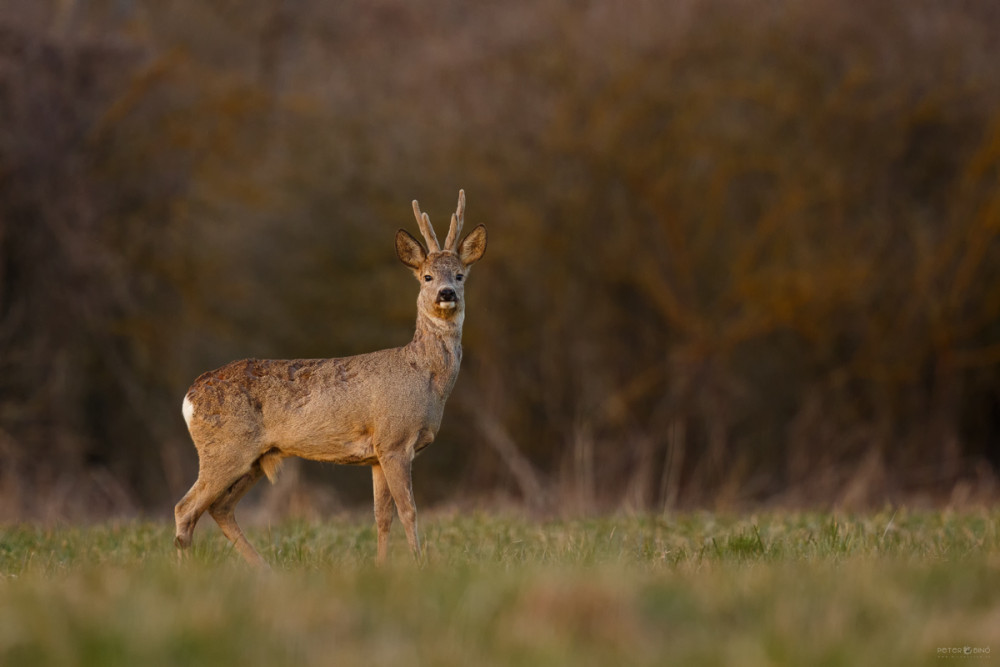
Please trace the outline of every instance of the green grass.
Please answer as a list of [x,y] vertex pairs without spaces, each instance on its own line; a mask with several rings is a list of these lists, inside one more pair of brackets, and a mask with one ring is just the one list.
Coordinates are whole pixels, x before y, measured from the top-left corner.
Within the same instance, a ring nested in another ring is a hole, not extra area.
[[[665,518],[623,517],[541,523],[491,515],[427,517],[421,522],[427,557],[420,567],[410,559],[398,525],[394,527],[393,564],[381,570],[372,566],[376,537],[367,517],[320,523],[288,522],[247,532],[275,569],[263,575],[247,569],[210,521],[198,529],[191,558],[179,564],[171,544],[172,528],[164,523],[114,523],[89,527],[17,525],[0,528],[0,665],[412,665],[772,665],[836,665],[989,664],[1000,657],[1000,510],[955,513],[899,511],[857,516],[804,513],[770,513],[738,517],[696,513]],[[991,649],[991,655],[942,655],[938,649],[965,649]]]

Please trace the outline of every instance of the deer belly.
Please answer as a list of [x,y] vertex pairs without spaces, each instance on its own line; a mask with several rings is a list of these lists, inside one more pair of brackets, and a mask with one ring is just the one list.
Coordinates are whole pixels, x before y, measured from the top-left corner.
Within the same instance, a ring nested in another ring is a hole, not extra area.
[[349,465],[371,465],[377,463],[370,431],[360,429],[352,433],[340,433],[334,434],[316,433],[309,437],[298,438],[286,445],[277,445],[283,453],[311,460]]

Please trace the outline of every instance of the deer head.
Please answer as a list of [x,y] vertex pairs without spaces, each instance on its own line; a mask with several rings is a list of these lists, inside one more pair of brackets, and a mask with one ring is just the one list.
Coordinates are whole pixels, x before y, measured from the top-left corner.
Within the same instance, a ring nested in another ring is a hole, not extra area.
[[459,238],[464,222],[465,197],[464,190],[460,190],[456,212],[452,215],[449,231],[442,249],[427,214],[422,213],[416,200],[412,202],[413,210],[427,248],[403,229],[398,230],[395,240],[396,251],[400,260],[411,269],[422,286],[418,300],[418,310],[421,314],[441,320],[461,322],[464,316],[464,286],[471,266],[484,256],[487,243],[487,233],[484,225],[479,225],[459,242]]

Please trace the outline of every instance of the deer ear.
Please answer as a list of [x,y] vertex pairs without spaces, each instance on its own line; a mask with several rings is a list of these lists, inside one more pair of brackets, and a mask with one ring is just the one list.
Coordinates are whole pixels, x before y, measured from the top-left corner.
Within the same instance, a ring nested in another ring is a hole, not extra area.
[[467,235],[460,243],[458,247],[458,256],[464,265],[469,266],[481,259],[485,252],[487,244],[487,231],[485,226],[480,224]]
[[412,269],[418,270],[425,260],[428,255],[422,245],[411,235],[403,229],[398,229],[395,239],[395,244],[397,255],[402,262]]

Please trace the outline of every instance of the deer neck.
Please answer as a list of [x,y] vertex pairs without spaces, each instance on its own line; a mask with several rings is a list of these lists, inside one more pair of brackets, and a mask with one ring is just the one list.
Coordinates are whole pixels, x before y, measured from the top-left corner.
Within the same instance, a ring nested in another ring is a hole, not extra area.
[[420,313],[418,317],[414,338],[407,346],[417,364],[431,373],[433,383],[443,397],[447,397],[457,377],[462,357],[461,337],[464,313],[450,320],[445,320]]

